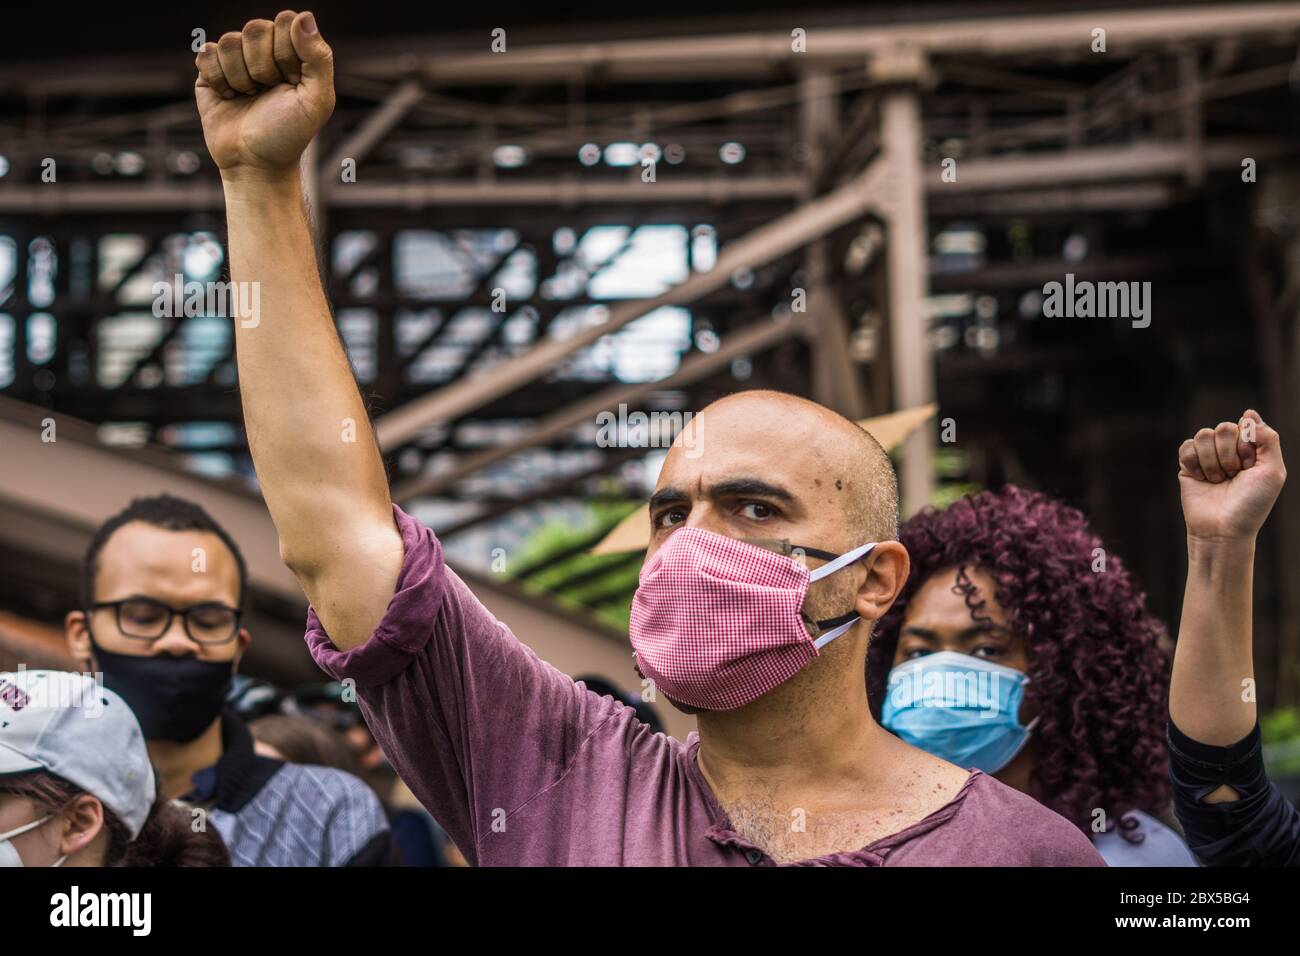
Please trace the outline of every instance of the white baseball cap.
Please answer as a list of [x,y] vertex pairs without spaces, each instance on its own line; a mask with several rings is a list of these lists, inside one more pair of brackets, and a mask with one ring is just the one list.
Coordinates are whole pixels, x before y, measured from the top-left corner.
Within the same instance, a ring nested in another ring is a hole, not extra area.
[[100,799],[127,827],[133,840],[138,836],[156,798],[156,780],[140,725],[124,699],[88,674],[48,670],[21,670],[14,672],[0,672],[0,776],[40,771],[53,773]]

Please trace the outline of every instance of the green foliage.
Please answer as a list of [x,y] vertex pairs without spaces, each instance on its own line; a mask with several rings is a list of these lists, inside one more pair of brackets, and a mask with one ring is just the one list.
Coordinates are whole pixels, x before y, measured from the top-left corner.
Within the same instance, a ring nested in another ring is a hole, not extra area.
[[965,482],[961,483],[949,483],[936,485],[930,503],[939,508],[946,508],[963,496],[977,494],[983,489],[976,483]]
[[934,452],[933,465],[936,477],[940,480],[951,480],[963,478],[969,474],[970,464],[969,456],[963,449],[941,446],[936,448]]
[[1277,709],[1260,717],[1261,735],[1264,743],[1277,743],[1287,741],[1300,736],[1300,708],[1294,707]]
[[1285,707],[1260,716],[1260,727],[1269,773],[1273,775],[1300,775],[1300,707]]
[[[595,556],[585,549],[554,564],[524,580],[524,586],[535,593],[544,593],[564,605],[587,608],[608,624],[626,631],[630,621],[631,596],[637,585],[640,562],[630,555],[620,554]],[[511,566],[512,570],[524,570],[544,562],[548,556],[562,553],[585,540],[602,536],[640,505],[638,501],[598,501],[587,503],[587,520],[576,523],[558,520],[546,522],[529,535]],[[571,585],[567,583],[576,578],[582,579]]]

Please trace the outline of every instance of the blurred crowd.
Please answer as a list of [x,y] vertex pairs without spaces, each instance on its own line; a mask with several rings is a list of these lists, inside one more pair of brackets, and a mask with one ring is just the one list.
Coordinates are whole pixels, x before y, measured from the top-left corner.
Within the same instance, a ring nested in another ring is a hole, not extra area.
[[[239,674],[237,666],[252,637],[242,623],[247,576],[243,555],[230,535],[198,505],[167,494],[137,499],[98,529],[85,556],[82,606],[65,618],[65,636],[82,672],[19,669],[0,675],[0,865],[466,866],[464,855],[401,779],[370,733],[350,682],[326,682],[285,689]],[[650,705],[595,676],[585,678],[591,691],[620,698],[656,731],[663,729]]]

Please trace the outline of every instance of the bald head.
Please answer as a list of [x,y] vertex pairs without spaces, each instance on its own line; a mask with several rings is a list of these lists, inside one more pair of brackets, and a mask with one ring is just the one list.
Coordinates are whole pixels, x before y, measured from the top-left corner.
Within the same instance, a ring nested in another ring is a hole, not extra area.
[[[739,391],[716,401],[696,415],[670,451],[659,480],[659,489],[683,487],[696,480],[704,491],[710,487],[754,478],[789,494],[787,523],[807,525],[810,531],[820,525],[822,541],[795,542],[844,550],[864,542],[892,540],[897,536],[898,485],[890,459],[877,441],[857,424],[820,405],[797,396],[768,390]],[[778,536],[796,539],[795,532]]]
[[827,560],[817,552],[846,553],[870,542],[878,545],[868,554],[809,585],[800,613],[809,621],[827,621],[852,611],[860,620],[848,639],[833,640],[801,674],[753,703],[791,721],[803,721],[827,699],[860,699],[865,714],[865,647],[873,623],[890,608],[907,575],[908,558],[897,538],[897,484],[891,464],[881,446],[855,423],[806,399],[778,392],[757,390],[733,394],[710,405],[691,419],[670,449],[649,504],[651,532],[647,561],[681,528],[692,528],[744,541],[783,540],[806,551],[813,570]]

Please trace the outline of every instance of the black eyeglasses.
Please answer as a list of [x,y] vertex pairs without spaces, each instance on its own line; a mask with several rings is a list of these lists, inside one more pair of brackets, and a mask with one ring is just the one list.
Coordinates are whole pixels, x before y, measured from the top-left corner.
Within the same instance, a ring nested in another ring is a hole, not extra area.
[[819,549],[795,545],[788,539],[758,538],[739,538],[738,540],[782,555],[801,559],[805,557],[812,557],[826,561],[831,561],[837,558],[836,554]]
[[89,612],[110,608],[114,609],[118,630],[126,637],[143,640],[157,640],[167,632],[176,614],[182,615],[184,628],[190,638],[199,644],[220,644],[230,641],[237,634],[242,614],[240,610],[218,603],[204,603],[181,609],[172,607],[150,598],[134,597],[117,601],[95,603],[89,608]]

